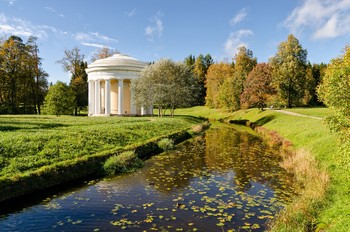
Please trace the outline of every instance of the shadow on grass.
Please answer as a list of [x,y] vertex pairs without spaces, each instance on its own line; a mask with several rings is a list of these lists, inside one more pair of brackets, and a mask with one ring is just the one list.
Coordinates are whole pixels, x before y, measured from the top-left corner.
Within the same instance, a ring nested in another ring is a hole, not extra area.
[[263,117],[258,120],[254,122],[253,123],[258,126],[261,126],[271,121],[276,117],[272,115],[267,116]]
[[14,122],[6,123],[2,122],[2,124],[12,124],[10,125],[0,125],[0,131],[11,131],[22,130],[26,130],[31,129],[29,130],[36,129],[51,129],[59,127],[65,127],[68,125],[57,123],[38,123],[20,122]]

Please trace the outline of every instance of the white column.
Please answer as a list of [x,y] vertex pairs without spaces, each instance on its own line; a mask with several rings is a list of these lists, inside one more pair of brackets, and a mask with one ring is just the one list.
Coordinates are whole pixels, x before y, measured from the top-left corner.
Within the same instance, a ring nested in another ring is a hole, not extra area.
[[[135,111],[137,110],[136,107],[136,103],[135,105],[133,97],[134,92],[133,94],[133,90],[134,89],[130,88],[130,94],[131,92],[130,101],[131,101],[130,104],[131,110],[130,114],[134,115],[138,112]],[[130,86],[132,86],[132,83],[130,83]]]
[[141,109],[141,115],[146,115],[146,112],[145,107],[142,106]]
[[100,80],[96,80],[95,83],[95,112],[96,116],[98,114],[100,114]]
[[95,99],[95,82],[91,80],[88,83],[88,105],[89,109],[88,107],[89,112],[88,115],[90,116],[94,114],[95,112],[95,103],[94,105]]
[[124,114],[124,88],[124,84],[123,80],[118,80],[118,114],[120,115]]
[[111,114],[111,102],[110,85],[110,80],[108,79],[109,80],[105,80],[105,115],[108,116]]

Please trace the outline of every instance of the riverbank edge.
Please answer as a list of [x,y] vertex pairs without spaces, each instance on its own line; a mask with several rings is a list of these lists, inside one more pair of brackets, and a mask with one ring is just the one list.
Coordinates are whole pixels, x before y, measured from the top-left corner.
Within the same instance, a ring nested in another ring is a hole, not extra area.
[[9,177],[5,176],[0,177],[0,204],[10,200],[60,185],[69,182],[92,176],[99,176],[103,175],[103,163],[111,156],[120,154],[126,151],[134,151],[138,158],[144,160],[163,151],[158,145],[158,141],[165,138],[168,138],[174,141],[174,145],[180,143],[206,130],[210,125],[208,121],[199,124],[164,135],[153,138],[143,142],[134,144],[124,147],[117,147],[113,149],[102,151],[97,153],[59,162],[54,164],[41,167],[37,170],[19,175]]
[[291,142],[281,136],[275,130],[270,130],[247,119],[230,119],[232,116],[219,121],[226,123],[247,126],[262,136],[272,148],[279,150],[282,160],[280,165],[290,173],[294,175],[299,186],[298,196],[282,210],[278,213],[274,219],[269,222],[268,231],[319,231],[317,220],[318,211],[324,204],[324,200],[326,199],[330,180],[328,173],[326,171],[319,169],[319,165],[314,156],[309,152],[303,149],[296,150]]

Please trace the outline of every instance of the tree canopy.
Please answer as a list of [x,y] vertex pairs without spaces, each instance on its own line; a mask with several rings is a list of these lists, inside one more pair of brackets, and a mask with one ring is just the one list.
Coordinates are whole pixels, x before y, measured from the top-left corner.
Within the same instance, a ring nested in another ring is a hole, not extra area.
[[43,103],[44,97],[47,91],[48,85],[47,79],[48,75],[41,67],[41,59],[39,56],[39,51],[35,37],[29,37],[26,45],[21,38],[16,36],[12,36],[0,43],[0,113],[41,113],[40,107]]
[[350,135],[350,96],[349,92],[350,88],[350,47],[348,46],[344,49],[344,53],[339,57],[332,60],[331,61],[326,70],[325,75],[317,91],[319,97],[328,107],[333,108],[336,113],[326,118],[326,120],[331,128],[333,130],[339,133],[341,143],[340,143],[346,157],[345,158],[349,166],[350,162],[350,143],[349,139]]
[[254,68],[249,74],[244,84],[244,91],[241,97],[241,105],[245,108],[257,107],[262,110],[266,106],[269,99],[274,93],[275,95],[275,90],[272,85],[272,69],[269,64],[263,63],[258,63]]
[[283,42],[278,46],[278,50],[274,57],[270,61],[270,63],[273,68],[274,72],[273,77],[273,82],[277,91],[280,101],[290,108],[290,107],[300,105],[305,93],[305,82],[307,63],[307,53],[306,49],[303,49],[297,38],[295,38],[292,34],[288,36],[288,40]]
[[48,93],[45,98],[44,106],[44,110],[45,114],[61,116],[59,115],[72,115],[74,111],[75,103],[75,98],[74,93],[70,86],[62,82],[58,81],[55,85],[50,86]]
[[88,104],[88,81],[87,83],[88,76],[85,70],[87,67],[87,62],[84,61],[84,55],[82,55],[79,48],[76,47],[71,50],[65,50],[65,56],[61,59],[56,62],[61,64],[64,71],[71,73],[70,85],[75,96],[75,109],[74,114],[77,115],[79,110],[87,106]]
[[[225,107],[227,101],[227,103],[231,103],[231,98],[227,96],[225,89],[221,88],[225,80],[231,78],[234,72],[233,66],[228,63],[222,62],[219,63],[216,63],[210,66],[208,70],[207,77],[206,86],[207,90],[206,99],[206,105],[211,108],[218,108]],[[230,93],[232,92],[230,91],[226,91]]]
[[140,74],[140,78],[133,82],[132,87],[135,101],[137,105],[146,107],[153,106],[158,108],[160,117],[164,109],[170,109],[171,115],[174,115],[174,110],[179,107],[183,107],[191,105],[196,98],[196,95],[198,87],[192,72],[183,62],[177,63],[168,59],[162,59],[146,67]]

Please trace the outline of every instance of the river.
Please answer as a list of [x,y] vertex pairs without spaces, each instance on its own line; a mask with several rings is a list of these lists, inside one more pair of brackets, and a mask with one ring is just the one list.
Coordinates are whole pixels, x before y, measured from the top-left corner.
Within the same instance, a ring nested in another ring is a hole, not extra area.
[[146,161],[144,167],[134,172],[100,180],[87,181],[83,185],[58,191],[49,196],[13,210],[4,212],[0,211],[0,225],[1,231],[264,231],[269,220],[273,219],[278,211],[289,202],[294,193],[293,178],[284,171],[279,165],[280,159],[277,153],[267,147],[261,138],[250,133],[236,130],[234,126],[214,124],[204,135],[187,141],[177,146],[176,150],[155,156]]

